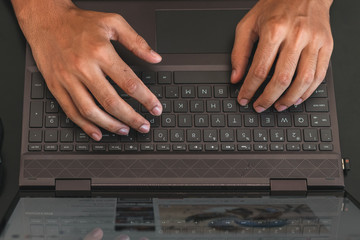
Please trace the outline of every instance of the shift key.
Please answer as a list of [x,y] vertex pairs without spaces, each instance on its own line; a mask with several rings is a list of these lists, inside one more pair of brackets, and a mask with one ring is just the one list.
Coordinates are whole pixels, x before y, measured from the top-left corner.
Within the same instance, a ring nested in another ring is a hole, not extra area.
[[309,112],[327,112],[329,111],[329,107],[328,100],[325,98],[310,98],[305,102],[306,106],[306,111]]
[[41,101],[39,102],[31,102],[30,105],[30,127],[37,128],[39,128],[43,126],[43,102]]

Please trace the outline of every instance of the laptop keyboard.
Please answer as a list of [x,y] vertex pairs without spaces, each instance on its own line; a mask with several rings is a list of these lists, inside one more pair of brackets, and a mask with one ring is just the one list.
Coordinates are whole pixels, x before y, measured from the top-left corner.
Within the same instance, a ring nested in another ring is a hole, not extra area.
[[163,106],[163,114],[159,117],[152,116],[144,107],[125,93],[109,79],[121,97],[125,100],[151,123],[150,133],[144,134],[131,130],[128,136],[122,136],[103,130],[103,139],[99,142],[93,141],[79,128],[70,121],[60,107],[46,86],[44,80],[39,72],[32,72],[30,112],[28,142],[28,151],[33,152],[108,152],[242,152],[288,152],[333,151],[331,124],[328,99],[327,85],[324,81],[308,100],[281,113],[272,108],[261,114],[256,113],[252,107],[252,103],[245,107],[240,106],[236,101],[240,85],[229,84],[230,72],[188,72],[184,71],[174,72],[135,72],[159,99]]

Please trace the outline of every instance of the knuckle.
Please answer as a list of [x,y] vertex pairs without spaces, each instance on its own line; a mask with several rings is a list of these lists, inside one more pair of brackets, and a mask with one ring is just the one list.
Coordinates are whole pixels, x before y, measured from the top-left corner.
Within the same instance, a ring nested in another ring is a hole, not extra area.
[[132,78],[131,78],[127,80],[126,79],[124,86],[124,90],[130,95],[136,94],[135,93],[138,87],[138,81],[136,79]]
[[302,81],[303,84],[308,86],[309,85],[314,81],[314,73],[312,72],[306,72],[302,77],[301,81]]
[[276,79],[276,81],[278,85],[279,86],[283,89],[285,89],[290,85],[291,81],[291,75],[288,73],[280,73]]
[[260,65],[260,66],[255,67],[254,72],[253,74],[255,78],[260,79],[266,79],[267,75],[268,75],[268,71],[267,70],[264,66]]
[[104,43],[99,43],[97,44],[93,44],[91,50],[90,48],[90,53],[93,58],[98,59],[102,61],[106,61],[108,58],[106,57],[107,47]]
[[271,98],[267,96],[264,96],[260,99],[259,99],[258,103],[262,106],[266,108],[271,106],[274,102],[275,101]]
[[108,96],[104,98],[102,102],[103,107],[108,111],[111,112],[118,106],[119,106],[119,102],[117,98],[113,96]]
[[86,118],[87,119],[94,119],[94,118],[96,114],[96,113],[95,109],[89,106],[81,106],[79,109],[80,112],[82,116]]
[[275,43],[279,41],[282,36],[284,36],[286,32],[288,27],[287,26],[288,24],[286,18],[280,17],[282,18],[274,18],[269,20],[266,25],[265,28],[267,32],[268,40],[271,43]]
[[102,20],[106,23],[115,24],[121,23],[125,20],[124,19],[121,15],[114,13],[106,13],[103,18]]

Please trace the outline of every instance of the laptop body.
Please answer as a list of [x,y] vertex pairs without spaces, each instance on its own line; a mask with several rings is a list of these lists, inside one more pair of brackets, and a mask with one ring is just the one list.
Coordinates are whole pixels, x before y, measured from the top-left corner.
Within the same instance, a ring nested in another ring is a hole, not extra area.
[[[340,149],[333,80],[331,66],[323,83],[313,97],[300,106],[279,114],[275,110],[262,114],[255,114],[249,105],[248,109],[233,104],[238,86],[230,86],[230,56],[235,26],[256,1],[78,1],[77,5],[81,8],[121,14],[150,45],[163,56],[163,61],[156,65],[149,65],[139,60],[114,42],[114,45],[122,58],[152,88],[161,87],[162,100],[173,108],[159,119],[151,119],[151,123],[159,122],[159,126],[152,126],[153,131],[149,142],[140,142],[135,132],[132,138],[120,138],[108,132],[107,138],[110,142],[94,143],[67,120],[61,109],[52,112],[56,102],[46,88],[33,59],[29,47],[27,47],[26,60],[20,180],[21,187],[47,187],[62,191],[71,190],[87,190],[106,187],[155,186],[252,187],[289,191],[295,190],[302,191],[313,188],[327,189],[344,187],[342,162]],[[192,125],[188,127],[167,125],[167,119],[179,121],[181,114],[190,116]],[[63,130],[69,130],[73,136],[71,142],[61,142]],[[189,111],[184,113],[174,105],[186,101]],[[205,106],[202,112],[190,112],[197,102]],[[217,126],[215,114],[226,124]],[[194,98],[186,96],[192,89],[194,93]],[[179,143],[176,133],[183,138]],[[215,141],[212,133],[217,134]],[[223,92],[229,93],[223,98]],[[136,106],[141,113],[141,106]],[[212,95],[208,100],[206,94]],[[167,139],[162,141],[165,134]],[[269,121],[273,126],[267,125]]]

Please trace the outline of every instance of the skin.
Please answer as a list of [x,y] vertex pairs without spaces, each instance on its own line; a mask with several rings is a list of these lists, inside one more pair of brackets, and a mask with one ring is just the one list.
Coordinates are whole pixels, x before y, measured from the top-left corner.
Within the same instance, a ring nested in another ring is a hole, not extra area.
[[[108,76],[128,94],[146,107],[151,114],[158,116],[162,114],[162,106],[159,101],[124,62],[111,45],[110,40],[118,41],[140,58],[151,63],[161,62],[161,57],[151,49],[144,39],[134,31],[124,18],[117,14],[96,12],[79,9],[69,0],[11,0],[20,26],[29,44],[38,67],[44,77],[48,87],[68,117],[97,142],[102,138],[100,127],[120,135],[127,135],[130,127],[144,134],[149,131],[150,123],[130,107],[117,93],[104,76]],[[262,94],[254,103],[255,110],[260,113],[274,104],[278,111],[282,111],[294,104],[299,104],[308,98],[325,77],[333,47],[333,41],[329,21],[329,9],[333,0],[260,0],[237,26],[235,42],[232,54],[233,72],[231,78],[231,83],[237,83],[244,77],[254,42],[259,42],[252,64],[239,92],[238,101],[241,105],[247,105],[268,74],[276,56],[279,55],[274,75]],[[95,103],[95,99],[103,106],[104,110],[100,109]]]
[[261,95],[257,98],[253,105],[254,109],[259,113],[274,105],[278,111],[282,111],[293,105],[298,105],[308,98],[325,78],[333,48],[333,40],[329,20],[329,10],[333,0],[260,0],[255,6],[237,26],[235,42],[232,54],[232,60],[233,70],[231,78],[231,83],[238,83],[244,77],[254,43],[258,40],[258,45],[251,66],[239,91],[238,100],[240,105],[247,105],[253,97],[256,91],[264,81],[268,75],[276,57],[278,58],[273,76]]

